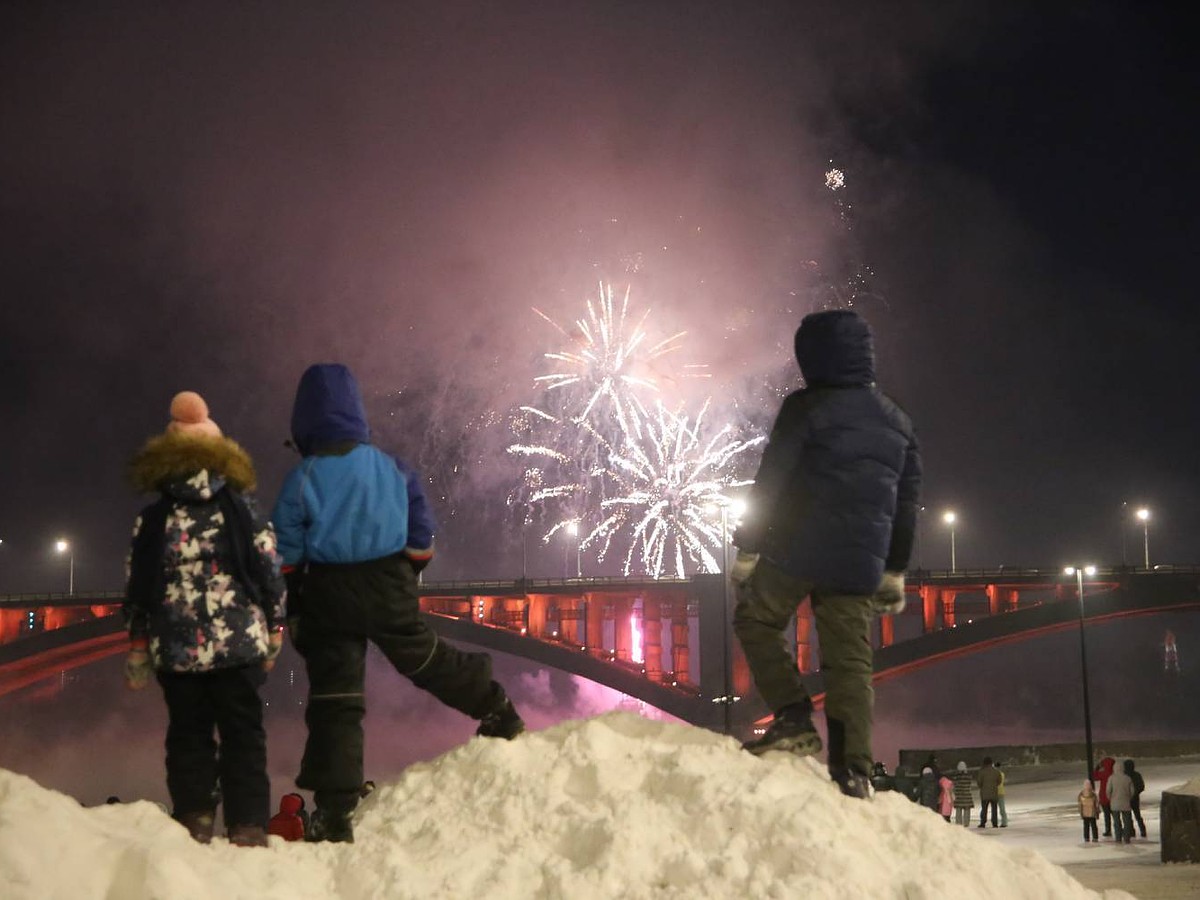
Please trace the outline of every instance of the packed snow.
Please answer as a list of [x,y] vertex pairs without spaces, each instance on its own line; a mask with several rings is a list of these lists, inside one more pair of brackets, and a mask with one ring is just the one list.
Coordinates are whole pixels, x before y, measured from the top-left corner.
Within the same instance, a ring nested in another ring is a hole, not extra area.
[[222,900],[233,898],[663,898],[725,897],[888,898],[1130,898],[1122,891],[1090,891],[1033,850],[1010,848],[953,825],[892,792],[866,802],[842,797],[817,760],[772,753],[761,760],[740,750],[735,740],[694,727],[615,712],[522,735],[512,742],[476,738],[430,762],[411,765],[396,782],[381,785],[356,811],[354,845],[289,843],[272,836],[269,849],[240,849],[219,838],[207,846],[196,843],[151,801],[88,808],[13,771],[0,770],[0,883],[7,900],[180,898]]
[[1194,778],[1183,784],[1168,788],[1166,792],[1178,795],[1193,796],[1200,797],[1200,778]]

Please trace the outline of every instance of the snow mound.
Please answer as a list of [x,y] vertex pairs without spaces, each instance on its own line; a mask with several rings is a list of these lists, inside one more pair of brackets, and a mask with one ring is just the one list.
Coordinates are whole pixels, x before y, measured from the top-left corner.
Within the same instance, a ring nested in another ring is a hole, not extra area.
[[[57,898],[191,898],[195,900],[238,898],[618,898],[768,897],[847,898],[1082,898],[1098,896],[1035,852],[1009,849],[944,822],[939,816],[889,792],[866,802],[843,798],[816,761],[776,753],[760,759],[744,753],[733,740],[701,729],[617,712],[524,735],[513,742],[475,739],[431,762],[411,766],[397,783],[381,785],[357,810],[355,845],[286,843],[273,837],[270,849],[236,849],[220,839],[202,847],[150,802],[87,808],[22,776],[0,770],[0,879],[10,900]],[[1112,900],[1130,895],[1110,890]]]

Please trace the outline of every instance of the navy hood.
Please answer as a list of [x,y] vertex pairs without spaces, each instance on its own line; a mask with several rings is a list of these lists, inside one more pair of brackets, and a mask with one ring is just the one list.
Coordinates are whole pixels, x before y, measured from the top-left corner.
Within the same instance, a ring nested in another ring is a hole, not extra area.
[[347,367],[341,364],[314,364],[305,371],[298,385],[292,413],[291,428],[293,441],[303,456],[310,455],[317,447],[346,441],[369,442],[370,435],[360,391],[354,376]]
[[811,314],[805,317],[795,335],[795,353],[807,386],[851,386],[872,384],[875,380],[873,339],[870,327],[858,314],[850,310],[834,310]]

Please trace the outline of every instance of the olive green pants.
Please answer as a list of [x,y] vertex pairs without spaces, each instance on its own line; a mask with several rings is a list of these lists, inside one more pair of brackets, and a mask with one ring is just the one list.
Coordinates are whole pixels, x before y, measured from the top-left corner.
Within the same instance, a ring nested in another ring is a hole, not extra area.
[[756,687],[769,707],[776,712],[789,704],[811,701],[784,633],[803,598],[811,596],[820,648],[821,671],[825,687],[825,708],[828,736],[828,765],[831,771],[849,767],[867,775],[874,764],[871,745],[873,651],[870,641],[871,625],[874,614],[870,596],[829,592],[794,578],[767,561],[761,559],[748,580],[739,586],[733,627],[746,656]]

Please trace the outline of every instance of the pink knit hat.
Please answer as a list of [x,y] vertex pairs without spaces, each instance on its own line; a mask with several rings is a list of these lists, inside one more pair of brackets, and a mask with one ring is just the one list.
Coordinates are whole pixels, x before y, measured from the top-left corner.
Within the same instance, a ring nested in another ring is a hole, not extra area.
[[170,406],[171,421],[167,427],[167,432],[197,437],[222,437],[222,432],[218,425],[210,418],[207,403],[197,392],[184,391],[175,395]]

